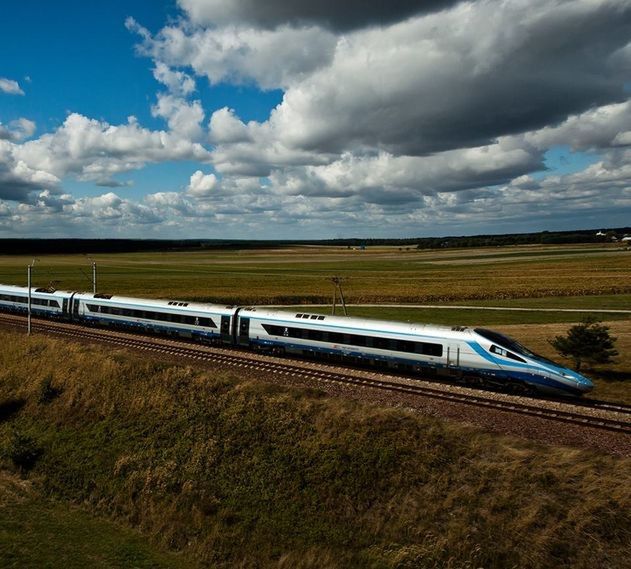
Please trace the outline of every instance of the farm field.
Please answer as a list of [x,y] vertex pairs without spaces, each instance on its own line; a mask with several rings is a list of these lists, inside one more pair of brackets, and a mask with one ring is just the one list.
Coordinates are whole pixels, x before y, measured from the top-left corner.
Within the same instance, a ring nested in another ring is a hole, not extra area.
[[[631,296],[631,252],[615,247],[571,246],[536,246],[430,251],[381,247],[360,251],[337,247],[290,247],[276,250],[206,251],[103,255],[95,255],[99,271],[99,291],[111,293],[190,300],[259,304],[330,303],[332,291],[331,276],[343,276],[346,299],[351,303],[425,303],[475,301],[532,303],[540,300],[550,306],[549,298],[568,297],[581,300],[561,300],[559,306],[585,307],[591,310],[620,307],[619,295]],[[90,290],[90,266],[86,256],[42,256],[34,268],[34,285],[45,286],[52,282],[58,289]],[[31,257],[0,256],[0,282],[25,285],[26,267]]]
[[[516,327],[514,335],[544,355],[555,356],[546,341],[588,315],[612,323],[614,335],[618,334],[621,355],[616,365],[609,368],[603,377],[622,379],[631,377],[631,347],[625,343],[631,323],[631,314],[609,313],[604,310],[631,310],[631,252],[616,246],[598,245],[550,246],[516,246],[470,249],[431,250],[391,247],[376,247],[361,251],[340,247],[322,247],[310,246],[255,250],[170,252],[96,255],[99,277],[99,291],[134,296],[228,303],[289,305],[324,304],[310,307],[309,312],[330,313],[333,287],[329,279],[336,274],[344,278],[344,291],[347,302],[360,304],[407,303],[479,306],[479,309],[458,309],[350,306],[349,315],[414,322],[502,327]],[[54,285],[60,289],[91,290],[91,267],[85,255],[41,256],[34,267],[34,286]],[[24,285],[27,265],[33,258],[5,255],[0,257],[0,282]],[[616,398],[627,399],[627,385],[615,380],[599,391]],[[489,307],[581,310],[585,312],[517,311],[489,311],[482,308]],[[530,338],[538,338],[540,331],[550,332],[534,345]]]

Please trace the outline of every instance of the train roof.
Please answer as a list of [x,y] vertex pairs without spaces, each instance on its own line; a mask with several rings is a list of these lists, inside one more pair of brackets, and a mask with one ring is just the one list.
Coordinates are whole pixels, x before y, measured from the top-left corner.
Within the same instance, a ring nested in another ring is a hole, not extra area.
[[342,328],[355,328],[363,330],[376,329],[377,325],[379,331],[397,333],[412,333],[424,336],[459,337],[463,334],[472,334],[472,329],[465,326],[446,326],[442,325],[380,320],[380,319],[359,318],[351,316],[339,316],[316,314],[303,311],[294,311],[274,309],[267,309],[263,307],[247,307],[242,309],[240,315],[248,315],[282,322],[289,325],[325,325]]
[[103,304],[119,304],[133,306],[142,306],[154,308],[173,309],[195,312],[202,312],[211,310],[222,312],[232,310],[236,307],[223,304],[215,304],[194,302],[178,300],[152,299],[118,296],[100,293],[95,294],[91,293],[79,293],[74,297],[87,301],[92,301]]
[[[56,290],[51,290],[45,287],[36,287],[34,286],[30,288],[32,294],[67,295],[73,294],[72,291]],[[0,291],[10,292],[17,293],[28,294],[28,287],[24,286],[10,285],[0,284]]]

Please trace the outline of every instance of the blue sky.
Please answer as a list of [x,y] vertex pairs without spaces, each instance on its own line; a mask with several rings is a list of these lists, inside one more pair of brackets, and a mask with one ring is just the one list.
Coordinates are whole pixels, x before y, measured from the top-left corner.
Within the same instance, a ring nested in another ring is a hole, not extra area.
[[79,2],[5,1],[0,13],[0,236],[147,237],[307,238],[434,235],[629,225],[631,209],[631,122],[628,86],[630,6],[622,1],[575,3],[532,1],[463,3],[447,0],[416,9],[412,5],[312,4],[306,1],[203,0]]

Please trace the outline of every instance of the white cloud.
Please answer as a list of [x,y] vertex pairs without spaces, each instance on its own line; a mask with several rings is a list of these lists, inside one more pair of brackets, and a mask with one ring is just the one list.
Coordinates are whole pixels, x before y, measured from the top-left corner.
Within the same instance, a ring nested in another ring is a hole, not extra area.
[[209,125],[209,135],[210,141],[216,144],[246,142],[251,141],[251,136],[246,125],[236,116],[234,110],[227,107],[223,107],[212,114]]
[[9,122],[7,128],[0,123],[0,140],[7,140],[15,142],[18,142],[31,137],[35,133],[36,127],[35,122],[25,118],[20,118]]
[[28,200],[31,193],[43,189],[53,189],[59,184],[60,179],[44,169],[31,166],[17,155],[18,146],[7,141],[0,140],[0,199],[22,201]]
[[[182,160],[207,161],[211,154],[200,144],[192,142],[184,136],[185,132],[152,131],[140,126],[134,117],[130,117],[127,124],[114,126],[102,121],[91,119],[73,112],[66,119],[60,128],[37,139],[15,146],[13,152],[16,158],[22,161],[31,168],[47,172],[56,177],[73,175],[82,180],[107,181],[115,174],[141,168],[147,163]],[[192,130],[186,119],[191,115],[179,115],[176,110],[170,118],[173,124],[187,133]]]
[[[327,153],[388,151],[394,154],[420,155],[450,149],[491,144],[497,137],[526,132],[565,120],[568,116],[625,99],[623,86],[628,77],[628,59],[623,48],[627,46],[631,7],[621,0],[579,1],[518,0],[510,3],[491,2],[461,3],[449,10],[339,35],[317,26],[279,25],[271,29],[257,29],[233,19],[233,11],[245,18],[242,7],[218,0],[213,6],[231,12],[230,23],[203,28],[186,23],[168,26],[154,37],[141,29],[144,53],[170,65],[189,66],[199,75],[205,75],[213,82],[243,83],[253,81],[263,89],[282,87],[285,91],[283,101],[273,112],[268,124],[275,140],[288,149]],[[206,14],[207,4],[190,0],[184,6],[193,14]]]
[[20,87],[17,81],[0,77],[0,91],[1,91],[7,94],[14,95],[25,95],[24,91]]
[[329,63],[334,51],[337,40],[334,35],[315,27],[292,28],[284,26],[271,31],[236,27],[188,30],[177,26],[166,26],[154,37],[143,27],[133,21],[128,23],[128,28],[140,35],[142,39],[140,52],[165,65],[179,67],[190,66],[198,76],[206,76],[213,85],[225,81],[241,84],[255,82],[264,89],[286,88],[300,78]]
[[217,189],[219,182],[217,178],[213,173],[205,175],[201,170],[197,170],[191,177],[187,190],[188,194],[194,197],[206,197],[212,195],[213,191]]
[[200,140],[202,136],[202,130],[201,123],[204,118],[204,113],[200,101],[187,102],[185,99],[160,93],[158,96],[158,101],[151,109],[153,117],[161,117],[167,121],[170,131],[174,134],[188,140]]
[[581,114],[568,117],[563,123],[553,126],[548,126],[527,135],[527,139],[533,144],[541,148],[545,148],[555,145],[568,145],[574,150],[588,150],[601,149],[631,143],[631,100],[622,103],[603,106],[591,109]]
[[156,80],[168,87],[170,93],[179,96],[185,96],[190,94],[195,91],[195,80],[187,74],[181,71],[174,71],[162,62],[156,62],[156,63],[153,73]]

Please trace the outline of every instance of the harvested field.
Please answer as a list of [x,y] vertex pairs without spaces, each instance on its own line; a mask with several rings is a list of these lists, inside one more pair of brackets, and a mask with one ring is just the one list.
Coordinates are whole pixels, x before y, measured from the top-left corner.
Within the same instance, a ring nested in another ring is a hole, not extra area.
[[[361,251],[330,247],[299,247],[269,251],[223,251],[102,255],[95,256],[99,269],[99,290],[120,294],[193,300],[265,304],[329,302],[332,291],[330,276],[344,276],[347,301],[362,303],[389,302],[427,303],[470,300],[489,300],[631,294],[631,252],[612,247],[566,246],[513,247],[471,250],[425,251],[391,248],[377,248]],[[90,288],[90,268],[84,256],[47,256],[40,259],[34,272],[34,283],[41,287],[54,280],[59,288],[83,290]],[[0,281],[9,284],[25,284],[26,266],[32,258],[5,256],[0,258]]]

